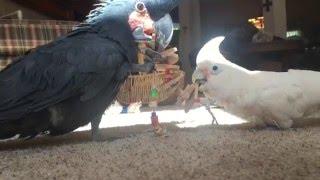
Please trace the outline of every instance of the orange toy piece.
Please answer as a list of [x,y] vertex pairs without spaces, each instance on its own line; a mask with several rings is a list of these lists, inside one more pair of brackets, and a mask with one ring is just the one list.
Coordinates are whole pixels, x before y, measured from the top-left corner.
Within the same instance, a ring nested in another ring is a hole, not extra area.
[[157,136],[161,136],[164,135],[164,130],[162,126],[160,125],[157,114],[155,113],[157,112],[152,112],[151,120],[154,131],[154,132]]

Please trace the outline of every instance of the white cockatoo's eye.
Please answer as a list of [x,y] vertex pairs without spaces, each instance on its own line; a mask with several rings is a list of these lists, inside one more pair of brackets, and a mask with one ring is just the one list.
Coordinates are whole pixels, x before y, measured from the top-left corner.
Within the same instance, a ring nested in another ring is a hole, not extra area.
[[221,67],[220,69],[218,65],[213,65],[212,68],[211,74],[216,75],[220,73],[221,71]]
[[217,71],[218,70],[218,66],[214,65],[212,68],[213,71]]

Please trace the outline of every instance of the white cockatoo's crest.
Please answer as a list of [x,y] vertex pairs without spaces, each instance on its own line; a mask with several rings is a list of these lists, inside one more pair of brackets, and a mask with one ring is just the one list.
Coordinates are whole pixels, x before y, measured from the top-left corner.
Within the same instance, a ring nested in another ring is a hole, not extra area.
[[214,60],[217,62],[223,63],[227,62],[227,61],[221,53],[220,54],[219,47],[221,43],[224,39],[226,37],[222,36],[220,36],[215,38],[214,38],[208,42],[202,47],[197,56],[197,64],[198,64],[204,61],[209,60]]
[[244,68],[237,65],[224,58],[224,56],[220,53],[219,48],[219,47],[221,43],[224,39],[226,37],[220,36],[215,38],[214,38],[205,44],[200,50],[197,56],[197,67],[194,73],[193,74],[193,82],[195,82],[195,80],[208,80],[209,76],[216,79],[218,77],[213,77],[211,76],[216,76],[221,73],[226,75],[219,76],[219,78],[222,78],[227,81],[226,77],[227,78],[231,78],[233,76],[237,76],[240,74],[245,73],[250,73],[249,71]]

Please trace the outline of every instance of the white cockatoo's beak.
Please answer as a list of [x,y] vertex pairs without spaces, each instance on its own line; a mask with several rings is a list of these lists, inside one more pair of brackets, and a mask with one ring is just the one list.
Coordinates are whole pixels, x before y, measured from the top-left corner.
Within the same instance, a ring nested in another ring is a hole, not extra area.
[[205,76],[202,71],[201,71],[197,69],[196,69],[193,74],[192,77],[192,82],[198,84],[199,86],[204,84],[204,82],[205,84],[207,80]]

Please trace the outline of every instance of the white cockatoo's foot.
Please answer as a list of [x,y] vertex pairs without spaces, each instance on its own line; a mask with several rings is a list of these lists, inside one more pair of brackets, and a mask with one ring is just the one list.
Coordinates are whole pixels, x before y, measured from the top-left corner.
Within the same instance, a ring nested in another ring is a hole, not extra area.
[[254,131],[263,129],[267,127],[266,123],[263,120],[263,119],[254,115],[247,117],[246,119],[251,126],[251,127],[248,128],[249,130]]
[[288,129],[292,127],[293,123],[294,122],[290,119],[283,119],[275,121],[275,125],[280,129]]
[[287,129],[291,128],[293,124],[293,120],[288,117],[287,115],[283,114],[274,114],[274,118],[272,119],[271,119],[273,123],[272,125],[274,125],[278,127],[280,129]]
[[266,128],[268,126],[261,120],[256,120],[249,123],[253,126],[248,128],[250,132],[251,131],[254,131],[252,132],[256,131],[261,130]]

